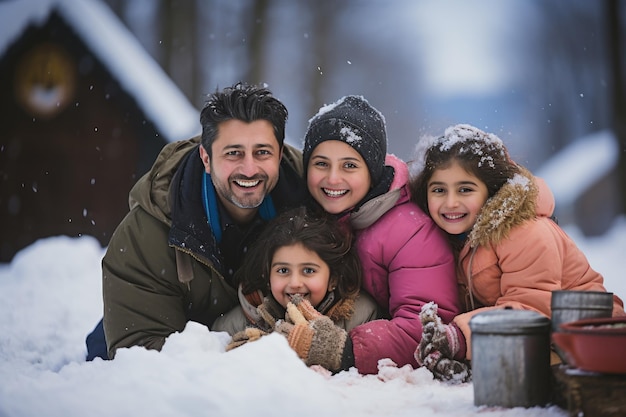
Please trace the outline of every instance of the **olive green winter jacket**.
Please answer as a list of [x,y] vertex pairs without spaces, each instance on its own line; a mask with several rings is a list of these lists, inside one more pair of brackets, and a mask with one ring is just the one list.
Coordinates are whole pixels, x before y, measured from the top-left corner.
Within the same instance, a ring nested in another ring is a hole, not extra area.
[[[109,358],[113,358],[118,348],[136,346],[160,350],[169,334],[182,331],[188,321],[195,321],[210,327],[216,318],[238,305],[237,290],[228,284],[220,272],[221,268],[216,240],[208,224],[201,197],[201,185],[204,169],[198,151],[200,136],[188,140],[171,143],[163,148],[150,171],[138,180],[129,195],[130,210],[113,234],[102,262],[103,275],[104,327]],[[277,211],[301,204],[305,188],[302,178],[302,155],[296,148],[285,145],[280,169],[279,180],[271,194]]]

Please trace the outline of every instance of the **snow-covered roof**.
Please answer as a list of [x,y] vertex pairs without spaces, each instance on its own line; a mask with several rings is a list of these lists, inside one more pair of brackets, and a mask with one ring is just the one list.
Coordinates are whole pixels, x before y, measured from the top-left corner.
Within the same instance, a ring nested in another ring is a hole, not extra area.
[[613,131],[609,130],[601,130],[588,135],[575,141],[559,152],[544,164],[535,174],[545,180],[553,191],[557,205],[568,206],[572,204],[587,190],[609,172],[616,167],[619,159],[619,143]]
[[146,115],[162,134],[167,141],[185,139],[200,133],[199,111],[194,108],[179,89],[105,3],[98,0],[0,0],[0,56],[4,54],[10,45],[17,40],[29,25],[44,25],[54,10],[75,30],[93,54],[98,57],[126,92],[135,98]]

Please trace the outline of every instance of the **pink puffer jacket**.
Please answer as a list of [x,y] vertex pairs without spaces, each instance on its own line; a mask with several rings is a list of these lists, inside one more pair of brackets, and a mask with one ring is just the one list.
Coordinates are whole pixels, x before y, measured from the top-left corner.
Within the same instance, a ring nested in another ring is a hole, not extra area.
[[395,169],[394,180],[388,193],[371,200],[350,216],[350,222],[356,231],[358,252],[362,261],[364,272],[364,287],[374,298],[380,306],[388,311],[390,319],[372,321],[358,326],[350,331],[357,369],[363,374],[374,374],[378,372],[377,364],[380,359],[391,358],[399,367],[407,364],[418,367],[413,355],[423,333],[419,315],[422,306],[432,300],[439,305],[438,311],[443,321],[448,323],[460,312],[453,254],[443,233],[426,213],[409,201],[408,185],[408,170],[405,163],[392,155],[388,155],[385,162]]

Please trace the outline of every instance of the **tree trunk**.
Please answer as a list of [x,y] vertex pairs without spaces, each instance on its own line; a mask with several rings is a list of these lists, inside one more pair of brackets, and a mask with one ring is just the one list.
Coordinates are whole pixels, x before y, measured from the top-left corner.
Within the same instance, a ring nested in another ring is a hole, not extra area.
[[249,60],[248,61],[249,65],[247,71],[248,73],[246,79],[253,83],[261,83],[267,81],[265,78],[265,69],[263,64],[265,63],[264,50],[263,46],[265,45],[266,41],[268,23],[266,21],[268,14],[267,12],[268,4],[267,0],[256,0],[252,8],[252,12],[248,23],[251,28],[247,42]]
[[173,0],[166,0],[161,3],[164,27],[164,59],[163,68],[191,102],[195,103],[199,93],[195,68],[196,64],[196,1],[181,2]]
[[609,0],[607,10],[609,53],[609,58],[611,61],[611,68],[613,91],[613,128],[619,143],[619,159],[617,169],[617,174],[620,193],[619,209],[621,213],[626,213],[626,93],[624,89],[625,83],[623,73],[623,65],[621,53],[624,47],[621,41],[621,30],[620,5],[618,0]]

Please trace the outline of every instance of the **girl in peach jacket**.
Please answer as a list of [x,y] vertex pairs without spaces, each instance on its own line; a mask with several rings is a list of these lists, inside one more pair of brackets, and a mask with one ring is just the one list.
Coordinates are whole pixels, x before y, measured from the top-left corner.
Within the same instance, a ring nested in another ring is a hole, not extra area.
[[[490,309],[505,308],[532,310],[551,317],[551,295],[553,290],[604,291],[603,277],[590,266],[584,254],[551,217],[554,202],[552,194],[544,182],[510,159],[503,143],[496,135],[487,133],[468,125],[458,125],[447,128],[443,137],[423,139],[418,145],[411,185],[412,199],[446,232],[455,249],[460,297],[465,312],[455,317],[450,325],[442,324],[437,315],[437,305],[432,303],[422,309],[421,317],[424,333],[415,354],[417,362],[426,366],[440,379],[453,381],[467,378],[467,365],[462,359],[471,360],[471,335],[469,325],[470,318],[476,314]],[[622,300],[614,295],[613,316],[625,315]],[[460,350],[465,344],[466,352]]]

